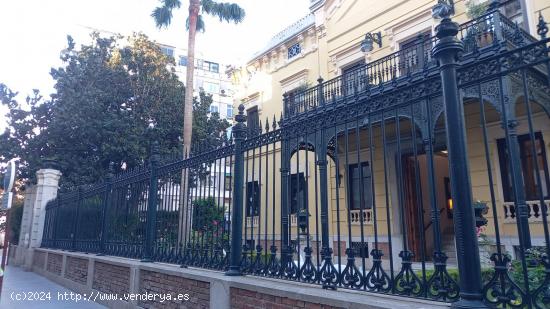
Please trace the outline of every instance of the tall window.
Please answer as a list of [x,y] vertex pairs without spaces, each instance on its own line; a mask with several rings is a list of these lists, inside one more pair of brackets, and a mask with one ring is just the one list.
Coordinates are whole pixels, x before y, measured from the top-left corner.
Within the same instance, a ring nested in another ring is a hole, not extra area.
[[[538,194],[540,188],[545,199],[549,199],[549,175],[544,143],[541,132],[536,132],[534,144],[535,148],[535,156],[532,152],[533,143],[529,134],[518,136],[518,139],[520,151],[521,167],[524,183],[524,189],[526,200],[537,200],[540,198]],[[499,159],[504,198],[505,202],[513,202],[514,198],[513,183],[510,168],[509,154],[505,138],[497,140]],[[535,159],[537,163],[538,170],[535,169]],[[537,178],[540,178],[540,184]]]
[[174,50],[173,48],[161,46],[160,48],[162,53],[168,56],[173,57],[174,57]]
[[301,48],[300,43],[296,43],[294,44],[288,48],[288,59],[289,59],[293,58],[301,53]]
[[219,109],[217,105],[210,105],[210,112],[213,113],[218,113],[219,111]]
[[[431,35],[431,31],[427,31],[405,41],[400,44],[399,61],[399,65],[398,72],[392,72],[395,74],[397,73],[401,76],[405,75],[409,73],[416,72],[424,67],[425,55],[431,52],[431,43],[429,39]],[[424,41],[424,44],[418,44]]]
[[203,88],[207,93],[214,94],[218,94],[220,90],[220,86],[219,84],[205,81],[204,83],[203,81]]
[[505,5],[501,9],[504,15],[509,18],[512,22],[517,23],[521,27],[525,28],[525,20],[523,15],[522,2],[521,0],[515,0],[511,1],[507,1]]
[[187,66],[188,58],[185,56],[179,56],[179,59],[178,64],[181,66]]
[[294,113],[299,113],[305,111],[305,96],[304,91],[308,89],[307,83],[305,83],[287,92],[287,101],[292,108]]
[[[372,208],[372,179],[370,170],[370,166],[368,162],[363,162],[360,164],[361,168],[359,170],[359,164],[350,164],[348,167],[348,190],[349,204],[351,210],[368,209]],[[363,189],[361,192],[361,183]],[[361,181],[361,175],[362,177],[362,184]]]
[[246,189],[246,217],[258,216],[260,207],[260,190],[258,181],[253,181],[251,182],[247,182]]
[[258,130],[259,126],[259,117],[258,108],[257,106],[253,106],[247,110],[247,128],[253,132],[255,132]]
[[305,209],[306,205],[306,196],[305,194],[307,190],[305,180],[304,173],[299,173],[297,174],[291,174],[290,177],[290,213],[295,214],[301,209]]
[[198,65],[197,67],[202,70],[211,72],[215,73],[219,73],[219,64],[214,62],[203,60],[205,61],[198,61]]
[[227,109],[226,113],[228,118],[232,118],[233,116],[233,106],[230,104],[227,105]]
[[344,87],[344,94],[353,94],[357,87],[357,91],[361,91],[366,85],[366,81],[362,80],[366,77],[366,69],[364,66],[365,62],[362,60],[348,66],[343,69],[342,76],[343,78],[342,83]]
[[215,73],[219,73],[219,65],[218,63],[210,62],[206,61],[206,62],[208,65],[208,70],[211,72]]

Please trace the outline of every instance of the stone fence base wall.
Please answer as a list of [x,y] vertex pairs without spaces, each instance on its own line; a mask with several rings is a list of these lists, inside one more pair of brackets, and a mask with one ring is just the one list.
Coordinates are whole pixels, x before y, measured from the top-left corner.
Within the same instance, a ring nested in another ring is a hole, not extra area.
[[337,291],[324,290],[317,286],[294,282],[249,276],[237,277],[229,277],[220,272],[191,268],[183,269],[175,265],[160,263],[144,263],[137,260],[47,249],[26,249],[21,247],[16,249],[18,258],[10,261],[12,265],[20,265],[78,293],[83,297],[88,297],[111,308],[205,308],[226,309],[230,308],[257,309],[309,308],[324,309],[347,308],[408,309],[412,308],[435,309],[449,308],[449,304],[341,289]]

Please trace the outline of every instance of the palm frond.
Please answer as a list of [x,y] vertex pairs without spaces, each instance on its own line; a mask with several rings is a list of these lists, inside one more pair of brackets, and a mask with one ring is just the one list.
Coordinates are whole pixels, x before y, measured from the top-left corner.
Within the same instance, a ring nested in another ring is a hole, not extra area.
[[161,0],[164,6],[169,7],[167,8],[173,9],[180,8],[181,6],[181,1],[179,0]]
[[[204,33],[205,31],[205,24],[202,15],[198,15],[197,23],[196,27],[196,31],[198,31]],[[186,22],[186,29],[189,30],[189,17],[187,17]]]
[[167,27],[171,22],[173,14],[172,15],[172,10],[176,9],[181,7],[181,0],[161,0],[162,5],[154,9],[151,15],[154,19],[155,23],[158,28]]
[[198,15],[197,23],[197,27],[196,30],[201,32],[205,32],[205,25],[202,15]]
[[235,3],[230,3],[224,2],[220,3],[212,0],[201,0],[202,11],[210,15],[218,17],[222,21],[230,22],[239,23],[243,21],[245,16],[245,10]]

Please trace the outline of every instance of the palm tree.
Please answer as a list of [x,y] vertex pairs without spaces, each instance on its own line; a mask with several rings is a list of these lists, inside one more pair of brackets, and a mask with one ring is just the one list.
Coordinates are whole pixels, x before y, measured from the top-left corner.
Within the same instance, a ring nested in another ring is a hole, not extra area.
[[[184,101],[183,149],[183,156],[190,153],[192,138],[193,104],[193,89],[195,41],[196,30],[204,32],[205,29],[202,17],[199,12],[218,17],[222,21],[240,23],[244,19],[245,11],[239,5],[232,3],[219,3],[212,0],[190,0],[189,9],[189,14],[186,25],[189,31],[188,42],[188,56],[186,78],[186,89]],[[181,8],[181,0],[160,0],[161,6],[155,8],[151,15],[153,17],[158,28],[167,27],[171,23],[173,10]],[[181,204],[180,211],[180,223],[181,229],[178,233],[178,243],[182,243],[182,240],[189,239],[192,225],[192,209],[191,205],[187,205],[183,198],[179,200]],[[182,172],[181,187],[181,197],[187,197],[188,186],[184,185],[188,182],[189,171],[185,168]]]
[[[242,22],[245,16],[245,11],[238,5],[234,3],[221,3],[210,0],[190,0],[189,9],[189,14],[186,25],[189,31],[188,42],[188,63],[186,75],[186,88],[184,106],[183,146],[183,153],[189,153],[192,139],[193,89],[195,42],[196,30],[204,32],[205,28],[203,19],[199,12],[218,17],[222,21],[238,23]],[[161,6],[155,8],[151,15],[155,21],[158,28],[166,27],[170,25],[173,16],[172,11],[181,7],[181,0],[160,0]]]

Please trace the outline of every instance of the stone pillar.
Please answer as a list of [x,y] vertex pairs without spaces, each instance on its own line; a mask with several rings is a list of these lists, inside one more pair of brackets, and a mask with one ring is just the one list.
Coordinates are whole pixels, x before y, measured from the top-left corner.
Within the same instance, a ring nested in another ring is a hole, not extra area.
[[31,232],[33,213],[34,204],[36,197],[36,186],[32,185],[28,185],[25,190],[23,212],[22,216],[20,234],[19,239],[19,243],[18,247],[28,248],[30,243]]
[[35,188],[35,199],[33,207],[30,241],[29,247],[33,248],[40,247],[43,233],[45,216],[45,207],[48,202],[56,198],[58,190],[58,185],[61,174],[60,171],[53,169],[42,169],[37,171],[37,184]]

